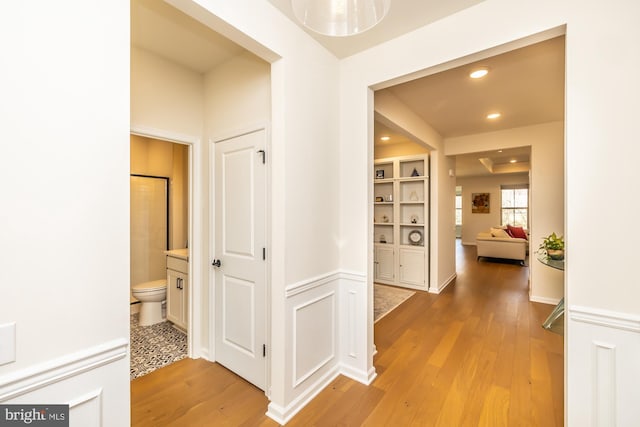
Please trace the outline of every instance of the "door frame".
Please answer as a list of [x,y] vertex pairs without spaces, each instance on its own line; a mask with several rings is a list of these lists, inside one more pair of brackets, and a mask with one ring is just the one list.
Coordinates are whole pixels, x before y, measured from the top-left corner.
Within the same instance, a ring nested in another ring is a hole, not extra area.
[[216,303],[214,290],[216,285],[215,273],[211,264],[216,249],[215,244],[215,202],[216,198],[215,189],[215,144],[229,139],[260,131],[265,131],[265,139],[264,143],[266,154],[265,174],[266,178],[265,189],[265,243],[266,247],[265,274],[265,343],[267,347],[265,362],[265,394],[269,399],[271,387],[271,361],[270,354],[272,330],[271,325],[271,308],[272,304],[271,279],[272,257],[271,258],[272,238],[271,228],[272,218],[272,199],[271,194],[272,190],[271,151],[271,128],[269,122],[258,122],[246,127],[215,135],[209,139],[208,149],[209,173],[208,179],[209,193],[209,222],[208,226],[209,232],[209,258],[206,262],[209,279],[208,304],[209,322],[208,327],[209,361],[216,361],[215,335],[216,331],[215,315]]
[[201,293],[203,252],[200,242],[195,240],[194,236],[203,235],[203,225],[201,215],[202,200],[194,195],[201,194],[202,182],[200,168],[202,153],[199,137],[181,134],[162,129],[131,125],[130,134],[146,137],[188,146],[188,234],[187,232],[190,251],[188,264],[190,285],[189,290],[188,305],[189,309],[187,335],[188,349],[188,357],[195,358],[206,356],[201,343],[202,320],[201,304],[195,303],[202,300]]

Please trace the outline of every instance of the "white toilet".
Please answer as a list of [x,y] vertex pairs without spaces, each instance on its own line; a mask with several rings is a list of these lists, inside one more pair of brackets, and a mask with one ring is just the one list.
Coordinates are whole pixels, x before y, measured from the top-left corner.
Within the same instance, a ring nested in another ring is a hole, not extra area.
[[162,310],[162,301],[166,300],[167,287],[167,283],[166,279],[161,279],[137,284],[132,287],[132,295],[141,302],[139,321],[139,326],[149,326],[163,321]]

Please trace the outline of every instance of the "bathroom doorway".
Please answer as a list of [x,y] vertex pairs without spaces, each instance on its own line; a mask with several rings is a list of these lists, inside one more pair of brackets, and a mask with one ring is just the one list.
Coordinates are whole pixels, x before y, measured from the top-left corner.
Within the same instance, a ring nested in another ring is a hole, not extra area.
[[[130,139],[131,221],[130,276],[131,324],[131,380],[189,356],[188,335],[190,327],[189,316],[189,217],[190,174],[189,145],[150,137],[132,134]],[[160,296],[151,300],[138,289],[147,285]],[[168,311],[175,314],[176,307],[180,307],[179,322],[175,317],[167,316]]]

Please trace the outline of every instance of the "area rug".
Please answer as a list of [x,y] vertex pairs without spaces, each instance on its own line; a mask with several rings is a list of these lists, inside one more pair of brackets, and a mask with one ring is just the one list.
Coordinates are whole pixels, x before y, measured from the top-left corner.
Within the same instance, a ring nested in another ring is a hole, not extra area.
[[166,321],[150,326],[141,326],[137,323],[139,314],[132,314],[130,320],[131,324],[130,347],[131,354],[130,363],[130,378],[131,380],[154,371],[157,369],[187,357],[187,335],[183,332],[173,327],[171,323]]
[[382,318],[394,309],[396,308],[415,293],[414,291],[388,286],[378,284],[374,282],[374,322],[376,322]]

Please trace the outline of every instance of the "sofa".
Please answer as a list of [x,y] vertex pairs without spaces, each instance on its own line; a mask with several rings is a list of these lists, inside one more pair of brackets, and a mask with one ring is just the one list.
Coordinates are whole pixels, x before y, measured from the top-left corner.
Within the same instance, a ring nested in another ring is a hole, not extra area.
[[494,258],[516,260],[524,265],[528,250],[528,234],[520,227],[512,234],[508,227],[493,227],[488,231],[478,233],[476,237],[477,257],[478,261],[481,257]]

